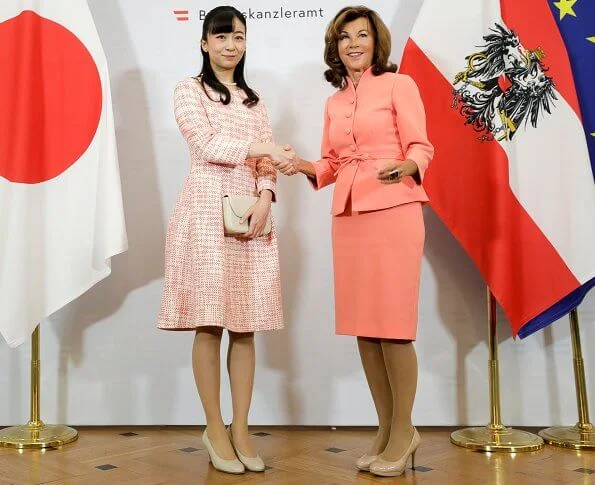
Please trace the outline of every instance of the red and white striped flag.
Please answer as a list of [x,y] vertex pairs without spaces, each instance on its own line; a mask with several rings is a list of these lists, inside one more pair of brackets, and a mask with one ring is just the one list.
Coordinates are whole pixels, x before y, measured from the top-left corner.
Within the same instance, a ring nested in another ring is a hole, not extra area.
[[564,42],[546,0],[425,0],[405,50],[401,71],[412,75],[418,84],[426,106],[429,136],[435,147],[435,155],[424,182],[434,209],[473,259],[510,320],[513,333],[524,337],[562,316],[576,306],[595,283],[595,185],[571,66]]
[[0,5],[0,232],[0,332],[11,347],[17,346],[25,341],[40,321],[79,296],[110,273],[110,257],[127,249],[127,244],[107,64],[86,0],[1,0]]

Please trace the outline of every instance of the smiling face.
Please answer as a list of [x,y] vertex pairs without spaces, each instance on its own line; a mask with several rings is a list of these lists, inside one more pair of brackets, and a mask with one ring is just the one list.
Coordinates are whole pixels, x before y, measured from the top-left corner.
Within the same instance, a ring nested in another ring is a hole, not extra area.
[[345,24],[341,29],[338,42],[338,53],[341,60],[350,75],[363,72],[371,66],[373,61],[375,46],[375,41],[372,29],[368,20],[366,17],[361,17]]
[[238,18],[234,18],[232,32],[208,33],[206,40],[201,40],[201,45],[204,52],[208,53],[211,64],[215,72],[229,71],[233,71],[243,57],[246,50],[246,30],[244,25]]

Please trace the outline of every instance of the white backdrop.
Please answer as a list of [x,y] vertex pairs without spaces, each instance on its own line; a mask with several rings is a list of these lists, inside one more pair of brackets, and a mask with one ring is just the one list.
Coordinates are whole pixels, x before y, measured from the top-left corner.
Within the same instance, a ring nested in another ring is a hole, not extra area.
[[[109,61],[130,249],[113,260],[113,275],[42,325],[42,416],[45,421],[95,425],[138,424],[200,424],[204,421],[189,365],[193,333],[167,333],[154,328],[163,277],[163,249],[167,220],[188,169],[187,149],[172,118],[172,92],[176,81],[199,71],[200,12],[218,5],[215,1],[90,0],[90,5]],[[283,291],[287,328],[283,332],[258,335],[257,372],[251,418],[253,424],[336,425],[374,425],[375,415],[353,338],[334,336],[330,239],[330,189],[315,194],[301,178],[281,178],[275,212],[279,226]],[[429,207],[425,212],[427,235],[422,278],[419,331],[417,346],[420,369],[418,393],[414,412],[416,425],[484,424],[489,419],[487,369],[485,287],[476,268]],[[292,144],[304,158],[317,159],[320,142],[323,102],[333,89],[322,79],[323,30],[334,13],[349,2],[303,0],[241,1],[234,4],[257,18],[259,10],[316,9],[316,18],[248,19],[248,78],[266,102],[277,141]],[[503,419],[510,425],[575,424],[576,412],[568,322],[566,318],[542,332],[523,341],[512,341],[507,323],[500,318],[500,347]],[[30,346],[10,350],[3,341],[0,345],[0,424],[15,424],[27,420]],[[394,39],[393,58],[397,62],[422,0],[374,0],[366,3],[378,11],[392,30]],[[581,307],[582,332],[591,401],[595,402],[595,328],[595,294],[591,294]],[[226,419],[231,415],[227,378],[223,379],[222,402]],[[190,21],[178,21],[172,10],[189,8]]]

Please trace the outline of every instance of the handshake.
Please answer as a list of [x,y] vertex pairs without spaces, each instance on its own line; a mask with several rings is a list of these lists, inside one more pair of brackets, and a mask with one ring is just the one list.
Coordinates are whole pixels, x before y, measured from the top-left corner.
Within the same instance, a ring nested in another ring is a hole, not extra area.
[[281,145],[275,145],[271,151],[270,156],[273,166],[280,172],[285,175],[290,176],[297,174],[299,172],[298,165],[302,160],[298,157],[293,148],[289,145],[279,146]]

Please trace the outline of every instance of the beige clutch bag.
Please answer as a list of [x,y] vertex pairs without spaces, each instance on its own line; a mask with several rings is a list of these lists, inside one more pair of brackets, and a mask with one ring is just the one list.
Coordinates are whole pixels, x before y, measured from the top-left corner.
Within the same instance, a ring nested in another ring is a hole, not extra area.
[[[227,235],[240,235],[249,231],[249,219],[240,224],[240,219],[248,210],[253,205],[258,201],[258,198],[253,196],[245,196],[227,195],[222,198],[224,233]],[[269,212],[264,230],[262,235],[268,235],[271,231],[271,213]]]

